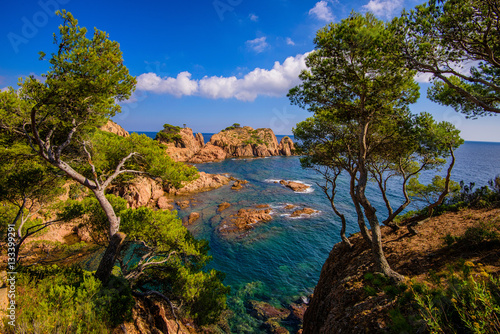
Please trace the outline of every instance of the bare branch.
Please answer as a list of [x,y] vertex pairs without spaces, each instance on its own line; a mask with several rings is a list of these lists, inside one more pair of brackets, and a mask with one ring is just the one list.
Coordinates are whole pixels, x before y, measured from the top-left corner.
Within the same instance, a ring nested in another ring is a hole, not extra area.
[[137,171],[125,170],[121,170],[125,163],[132,157],[136,155],[140,155],[136,152],[131,152],[131,153],[122,159],[117,166],[114,173],[110,176],[107,179],[102,185],[102,189],[106,189],[109,185],[116,177],[122,173],[127,172],[142,173],[144,172]]
[[91,166],[92,172],[94,176],[94,181],[98,189],[101,189],[101,186],[98,180],[98,178],[95,166],[92,162],[92,157],[90,153],[87,149],[87,142],[84,141],[82,144],[85,152],[87,154],[88,160],[89,165]]
[[72,122],[73,127],[72,128],[68,134],[66,141],[58,147],[57,152],[56,150],[55,155],[56,159],[59,159],[62,152],[71,142],[72,138],[78,127],[78,124],[77,124],[75,119],[73,119]]

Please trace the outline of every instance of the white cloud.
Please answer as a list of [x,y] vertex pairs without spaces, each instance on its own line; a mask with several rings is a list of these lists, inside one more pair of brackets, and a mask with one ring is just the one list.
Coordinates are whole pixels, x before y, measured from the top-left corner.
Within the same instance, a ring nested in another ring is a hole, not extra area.
[[3,87],[5,88],[0,89],[0,92],[3,92],[8,90],[8,87]]
[[287,37],[286,40],[287,45],[293,45],[291,46],[295,45],[295,42],[289,37]]
[[371,12],[377,16],[381,17],[390,18],[394,15],[396,11],[402,9],[403,4],[403,0],[370,0],[367,4],[362,7]]
[[318,19],[324,21],[333,21],[334,19],[334,15],[333,15],[331,10],[328,6],[328,2],[323,0],[318,2],[317,2],[314,7],[310,10],[309,11],[309,15],[314,15]]
[[250,14],[249,17],[251,21],[257,22],[259,18],[258,16],[254,14]]
[[252,49],[256,52],[259,53],[263,52],[269,45],[266,41],[266,37],[262,37],[251,40],[246,41],[247,48],[248,47]]
[[178,74],[176,78],[169,77],[165,79],[160,78],[156,74],[152,73],[148,73],[142,74],[139,78],[142,80],[138,80],[137,89],[142,90],[151,91],[157,93],[165,93],[180,97],[184,95],[193,95],[198,89],[198,83],[190,79],[191,75],[189,72],[185,71]]
[[306,69],[305,60],[307,54],[300,54],[294,57],[289,57],[281,64],[277,60],[271,70],[256,68],[239,79],[234,76],[229,77],[207,76],[199,80],[192,80],[190,72],[180,72],[176,79],[171,77],[161,78],[153,73],[144,73],[137,78],[137,89],[163,94],[169,94],[179,97],[185,95],[194,95],[214,99],[224,99],[235,98],[242,101],[253,101],[259,96],[269,96],[280,97],[285,95],[291,88],[300,83],[298,76],[303,69]]

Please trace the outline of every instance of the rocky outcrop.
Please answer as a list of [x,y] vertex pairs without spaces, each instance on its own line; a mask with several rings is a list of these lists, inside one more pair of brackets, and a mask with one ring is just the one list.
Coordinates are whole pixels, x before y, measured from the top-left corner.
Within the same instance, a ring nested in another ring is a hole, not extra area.
[[104,125],[100,127],[100,130],[113,133],[120,136],[124,137],[128,137],[129,136],[129,132],[128,132],[121,127],[121,126],[110,120],[108,120],[108,122]]
[[294,154],[294,144],[292,140],[286,136],[278,143],[276,137],[271,129],[267,128],[254,129],[250,127],[247,126],[239,128],[234,128],[229,130],[225,130],[213,135],[209,142],[205,144],[204,139],[201,133],[194,135],[192,129],[188,128],[180,129],[176,138],[172,138],[170,142],[166,142],[162,139],[157,139],[167,145],[166,151],[169,156],[176,161],[195,163],[202,163],[218,161],[233,157],[264,157],[280,155],[290,156]]
[[219,232],[224,235],[235,233],[241,233],[252,229],[254,225],[260,222],[267,222],[273,220],[270,214],[271,210],[270,208],[261,209],[255,208],[249,208],[247,209],[240,209],[236,215],[230,215],[227,219],[223,220],[219,226]]
[[197,212],[192,212],[190,215],[183,218],[183,224],[186,225],[190,225],[194,223],[196,221],[201,217],[199,213]]
[[221,147],[227,155],[227,157],[247,157],[256,156],[261,157],[279,155],[278,142],[272,130],[268,128],[253,129],[253,128],[246,126],[245,127],[222,131],[212,136],[210,143],[215,146]]
[[198,330],[186,323],[184,323],[180,320],[176,321],[171,309],[164,301],[156,297],[151,297],[147,298],[135,298],[135,305],[132,310],[132,321],[123,323],[113,330],[112,334],[123,334],[121,333],[136,334],[165,333],[192,334],[199,333]]
[[287,187],[296,192],[304,192],[306,191],[311,187],[307,185],[299,182],[293,181],[280,180],[282,181],[278,182],[286,187]]
[[289,216],[292,217],[299,217],[302,215],[309,215],[320,212],[311,208],[306,208],[308,207],[302,209],[298,209],[296,210]]
[[293,330],[292,333],[301,333],[300,329],[307,306],[308,305],[299,300],[295,303],[291,303],[288,308],[280,307],[276,307],[268,303],[260,301],[250,300],[248,303],[248,307],[252,316],[263,322],[263,326],[267,329],[268,333],[285,334],[290,332],[283,326],[285,324]]
[[108,191],[113,194],[124,198],[127,202],[129,207],[133,208],[137,208],[142,206],[157,207],[161,209],[173,210],[173,199],[165,196],[187,195],[210,190],[218,188],[230,182],[229,176],[219,174],[211,174],[200,172],[199,178],[193,181],[185,183],[184,187],[179,189],[172,188],[165,190],[161,180],[155,180],[149,177],[144,176],[140,176],[127,183],[110,187]]
[[188,183],[183,183],[184,186],[182,188],[178,189],[173,188],[168,191],[170,195],[183,195],[206,191],[215,189],[220,187],[230,182],[230,178],[228,176],[221,174],[210,174],[203,172],[199,172],[199,178],[195,180]]
[[199,150],[194,156],[189,159],[189,163],[201,163],[219,161],[224,160],[227,156],[223,149],[208,142],[204,147]]
[[233,184],[231,188],[233,190],[239,190],[243,189],[243,186],[249,183],[247,180],[236,180]]
[[278,148],[280,155],[289,156],[293,155],[295,151],[295,147],[293,141],[287,136],[286,136],[282,138],[278,146]]
[[166,210],[173,210],[174,208],[173,204],[172,204],[174,200],[170,198],[162,197],[160,197],[157,202],[157,206],[159,209]]
[[217,212],[221,212],[230,207],[231,205],[230,203],[224,202],[218,205],[218,207]]
[[197,133],[195,138],[192,129],[188,128],[184,128],[179,130],[179,134],[180,138],[176,139],[171,142],[165,142],[160,137],[159,141],[167,145],[166,153],[174,160],[177,161],[185,162],[189,161],[192,157],[200,151],[204,145],[204,139],[201,133]]
[[143,206],[148,206],[152,207],[156,206],[158,201],[165,193],[163,189],[162,182],[145,176],[138,176],[132,181],[124,185],[120,185],[114,186],[109,189],[109,192],[117,196],[124,198],[127,202],[129,207],[136,208]]

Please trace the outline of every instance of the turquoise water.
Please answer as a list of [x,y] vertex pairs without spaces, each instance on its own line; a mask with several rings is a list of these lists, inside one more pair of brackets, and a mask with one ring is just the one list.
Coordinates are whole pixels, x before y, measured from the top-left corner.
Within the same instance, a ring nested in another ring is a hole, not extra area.
[[[230,185],[211,191],[187,197],[195,200],[195,206],[179,212],[181,218],[193,211],[201,213],[201,219],[187,228],[197,237],[209,240],[213,259],[211,267],[226,273],[225,284],[232,286],[232,296],[241,294],[242,289],[251,282],[259,282],[253,296],[241,298],[259,299],[278,305],[287,305],[303,296],[311,294],[318,280],[321,268],[334,244],[339,242],[340,222],[334,214],[327,199],[316,184],[322,180],[314,171],[301,169],[298,157],[272,157],[256,159],[228,159],[222,162],[195,165],[199,170],[210,173],[228,173],[237,178],[248,180],[249,184],[239,192],[231,190]],[[457,181],[475,182],[477,186],[486,185],[488,180],[500,173],[500,143],[467,142],[456,151],[456,163],[452,178]],[[273,209],[271,222],[259,224],[245,237],[240,239],[230,239],[220,236],[216,230],[223,217],[215,211],[221,202],[231,202],[231,207],[223,212],[224,217],[235,212],[239,209],[258,204],[269,204]],[[347,234],[357,232],[354,213],[349,201],[347,183],[345,179],[341,179],[337,201],[339,209],[346,213],[349,223]],[[290,212],[284,209],[285,204],[292,204],[311,207],[321,213],[305,218],[294,219],[287,216]],[[312,191],[307,193],[296,193],[272,181],[281,179],[301,181],[311,186]],[[384,208],[374,187],[369,189],[368,195],[379,210],[380,218],[383,218]],[[231,305],[236,312],[245,312],[245,308],[233,301]],[[257,333],[260,323],[253,318],[251,332]],[[240,315],[235,321],[248,322],[250,318]],[[402,197],[396,193],[391,200],[402,201]],[[430,179],[433,174],[422,175],[422,179]],[[439,173],[445,174],[445,169]]]

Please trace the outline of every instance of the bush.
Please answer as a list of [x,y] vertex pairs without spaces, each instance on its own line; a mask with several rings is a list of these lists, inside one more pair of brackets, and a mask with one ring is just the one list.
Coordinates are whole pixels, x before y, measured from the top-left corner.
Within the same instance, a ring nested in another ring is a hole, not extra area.
[[[16,300],[17,304],[15,333],[109,333],[113,327],[131,318],[131,310],[134,304],[134,300],[125,282],[115,280],[110,283],[116,288],[103,287],[93,274],[78,267],[58,267],[54,265],[43,267],[39,266],[26,269],[20,273],[17,288]],[[14,333],[13,327],[5,323],[9,320],[4,320],[5,327],[8,333]]]
[[168,143],[178,141],[182,139],[181,135],[179,134],[181,129],[181,127],[168,124],[164,124],[163,126],[163,130],[162,130],[156,134],[155,139],[156,140],[160,140]]
[[464,261],[458,265],[458,270],[450,266],[445,274],[445,280],[434,287],[425,286],[419,291],[412,289],[419,312],[426,325],[428,331],[435,333],[498,333],[500,329],[500,281],[492,277],[480,266],[468,261]]

